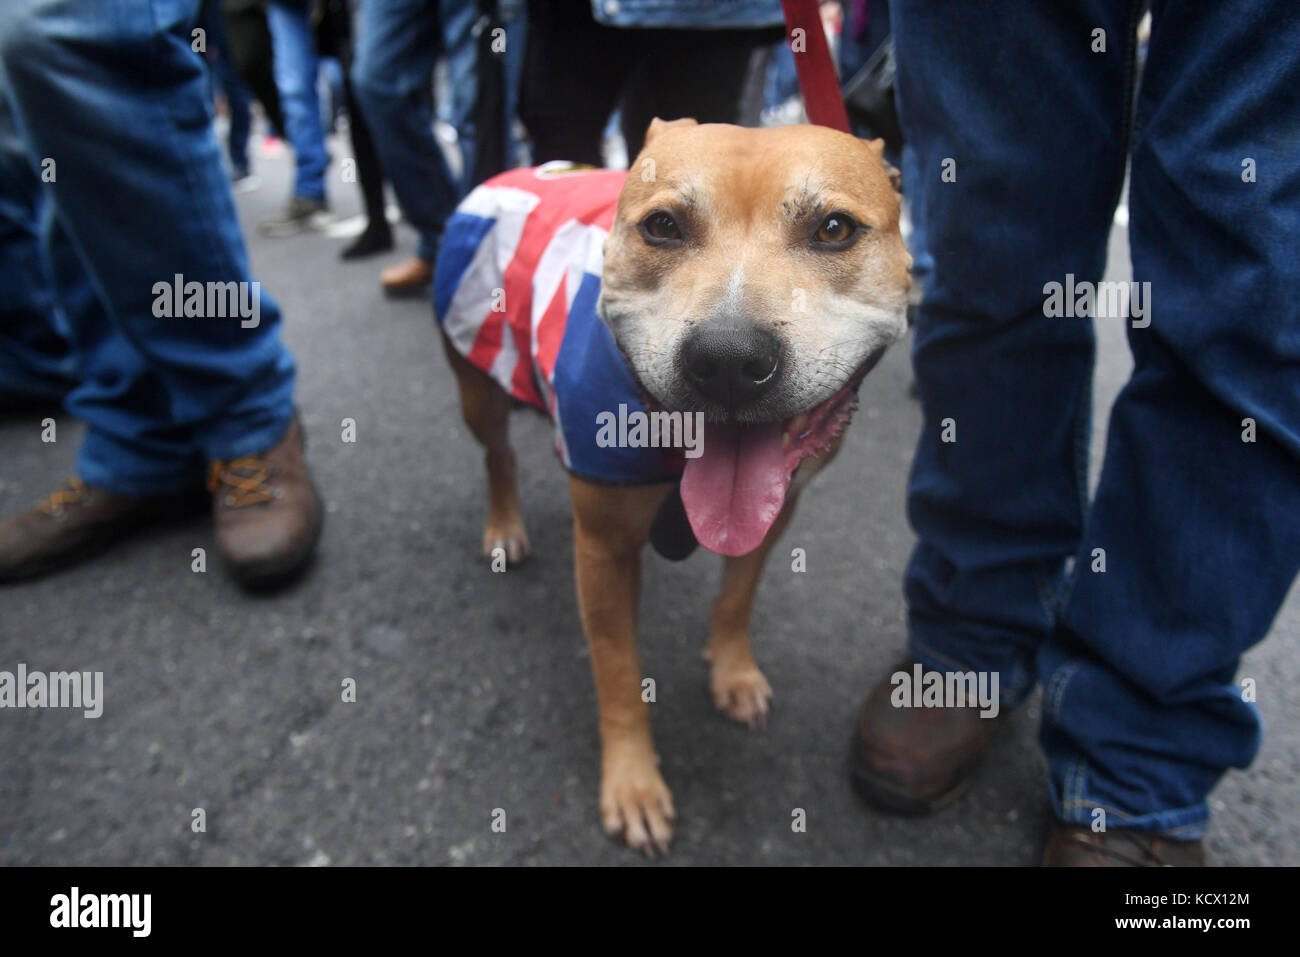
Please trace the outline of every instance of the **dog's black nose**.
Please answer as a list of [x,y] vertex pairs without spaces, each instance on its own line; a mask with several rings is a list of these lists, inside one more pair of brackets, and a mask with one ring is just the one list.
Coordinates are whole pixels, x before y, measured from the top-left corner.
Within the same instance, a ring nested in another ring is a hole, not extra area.
[[699,393],[709,399],[731,406],[737,406],[754,400],[770,389],[776,380],[781,354],[781,343],[774,334],[750,322],[707,322],[697,327],[688,337],[682,347],[682,359],[687,379]]

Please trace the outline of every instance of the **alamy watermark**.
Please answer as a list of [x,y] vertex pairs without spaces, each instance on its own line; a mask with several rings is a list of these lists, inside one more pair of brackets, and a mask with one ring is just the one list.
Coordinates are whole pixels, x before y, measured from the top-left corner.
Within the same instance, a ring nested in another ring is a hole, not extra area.
[[889,699],[895,708],[955,708],[980,707],[980,718],[994,718],[999,712],[999,672],[940,672],[926,669],[919,663],[915,663],[911,672],[897,671],[889,679],[894,688]]
[[617,412],[603,411],[596,415],[597,434],[596,443],[599,448],[681,448],[686,458],[697,458],[702,454],[704,419],[703,412],[684,413],[680,412],[629,410],[626,404],[620,403]]
[[151,289],[155,297],[152,308],[153,315],[158,318],[239,318],[242,328],[256,328],[260,323],[260,282],[212,281],[206,282],[186,281],[181,273],[176,273],[171,282],[163,281],[156,282]]
[[151,932],[151,893],[98,894],[81,892],[80,887],[72,886],[68,894],[56,894],[50,898],[51,911],[49,922],[52,928],[112,928],[129,929],[136,938],[148,937]]
[[1150,324],[1151,291],[1149,282],[1124,281],[1076,282],[1074,273],[1066,273],[1065,282],[1049,282],[1043,285],[1043,314],[1049,318],[1109,318],[1130,319],[1132,328],[1147,328]]
[[25,663],[19,663],[15,672],[0,671],[0,708],[81,708],[86,718],[97,719],[103,714],[103,672],[58,671],[54,672],[29,671]]

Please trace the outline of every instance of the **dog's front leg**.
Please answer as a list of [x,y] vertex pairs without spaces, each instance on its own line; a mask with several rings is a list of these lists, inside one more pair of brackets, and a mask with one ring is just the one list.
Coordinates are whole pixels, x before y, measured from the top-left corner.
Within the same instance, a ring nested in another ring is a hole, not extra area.
[[600,805],[603,827],[612,837],[621,834],[628,844],[649,854],[667,851],[675,816],[671,795],[661,776],[652,740],[647,703],[643,699],[636,641],[636,621],[640,584],[640,552],[647,540],[654,513],[667,491],[667,486],[619,487],[595,485],[573,477],[570,488],[574,506],[576,579],[582,622],[589,646],[597,693],[602,754]]
[[716,707],[729,717],[754,727],[765,721],[772,695],[772,689],[752,657],[750,638],[751,615],[754,598],[766,558],[793,514],[796,498],[791,495],[759,547],[747,555],[726,558],[722,586],[711,615],[710,638],[705,655],[710,663],[710,684]]

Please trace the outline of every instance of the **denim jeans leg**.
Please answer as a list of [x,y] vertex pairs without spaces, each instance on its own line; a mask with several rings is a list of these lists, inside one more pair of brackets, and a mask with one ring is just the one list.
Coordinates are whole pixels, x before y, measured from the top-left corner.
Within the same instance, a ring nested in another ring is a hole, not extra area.
[[222,84],[230,110],[230,126],[228,134],[228,153],[233,168],[239,173],[249,172],[251,168],[249,160],[248,147],[252,130],[251,95],[235,72],[231,63],[228,59],[221,62]]
[[[74,251],[86,268],[110,334],[98,338],[105,346],[78,358],[79,368],[121,383],[114,396],[74,394],[69,403],[89,425],[80,467],[96,468],[115,482],[102,483],[125,494],[159,491],[177,475],[178,461],[159,461],[139,436],[186,435],[209,458],[226,458],[267,449],[284,435],[292,416],[294,362],[279,338],[279,308],[252,280],[209,106],[205,65],[190,47],[198,0],[111,0],[77,6],[75,16],[61,0],[14,0],[0,7],[0,74],[9,89],[28,157],[47,157],[58,165],[46,193]],[[224,295],[216,310],[201,308],[198,315],[167,316],[167,292],[179,276],[182,282],[233,284],[241,301],[237,307]],[[144,368],[154,381],[146,388],[135,385]],[[70,310],[69,325],[81,320]]]
[[507,167],[513,167],[518,161],[522,143],[516,135],[515,120],[518,114],[520,97],[520,85],[522,74],[527,32],[526,8],[520,3],[514,20],[505,24],[507,46],[505,57],[505,72],[506,92],[504,116],[506,127],[505,135],[507,147],[506,157]]
[[459,199],[460,192],[432,132],[431,76],[442,39],[438,0],[368,0],[362,5],[358,30],[358,48],[352,75],[355,91],[362,104],[386,177],[390,180],[405,218],[419,233],[417,255],[432,263],[446,222]]
[[[1204,833],[1209,815],[1206,797],[1227,768],[1248,766],[1261,738],[1258,714],[1235,679],[1240,654],[1265,636],[1300,567],[1300,304],[1300,257],[1300,154],[1296,149],[1300,101],[1300,8],[1284,0],[1227,0],[1214,4],[1156,0],[1149,56],[1138,99],[1131,169],[1130,227],[1134,276],[1148,311],[1127,329],[1136,367],[1112,411],[1104,464],[1060,627],[1040,656],[1039,670],[1047,692],[1042,739],[1048,757],[1055,814],[1067,821],[1090,825],[1104,810],[1108,826],[1157,830],[1192,839]],[[1105,573],[1096,572],[1095,554],[1105,554]],[[1248,674],[1264,692],[1269,676]]]
[[198,484],[202,477],[202,453],[190,430],[171,422],[168,385],[152,366],[147,355],[117,330],[108,308],[94,287],[85,262],[50,206],[44,227],[46,260],[50,265],[59,314],[65,321],[74,369],[74,384],[64,400],[68,412],[89,425],[78,454],[77,475],[88,483],[124,494],[164,493]]
[[1099,26],[1122,35],[1123,22],[1104,1],[1035,4],[1008,0],[964,6],[907,1],[891,7],[899,67],[897,78],[902,124],[915,155],[914,198],[932,267],[917,320],[913,356],[924,420],[909,484],[908,513],[919,540],[905,574],[911,654],[932,668],[998,672],[1003,706],[1017,705],[1034,685],[1033,657],[1053,626],[1066,561],[1077,549],[1083,525],[1094,335],[1088,319],[1046,318],[1044,285],[1075,275],[1097,280],[1103,273],[1107,237],[1124,173],[1123,133],[1128,75],[1124,56],[1098,57],[1076,38]]
[[904,195],[908,201],[912,227],[912,231],[908,243],[909,252],[913,258],[912,275],[914,283],[925,284],[933,267],[932,258],[926,249],[925,220],[921,205],[923,195],[921,189],[922,184],[917,166],[915,150],[910,144],[904,144],[901,153],[901,172]]
[[307,7],[298,0],[272,0],[267,5],[267,20],[272,42],[275,83],[278,89],[288,137],[295,154],[296,172],[294,192],[296,196],[319,200],[325,199],[325,174],[329,159],[325,144],[317,86],[318,64]]
[[469,181],[474,168],[477,134],[475,110],[477,95],[478,51],[473,29],[480,17],[478,0],[439,0],[443,39],[442,47],[445,52],[450,90],[451,125],[457,130],[457,141],[462,157],[462,175],[456,186],[463,196],[471,184]]
[[33,167],[20,141],[4,89],[0,83],[0,292],[0,392],[31,399],[60,400],[74,382],[71,351],[57,316],[50,271],[42,249],[42,186],[37,169]]

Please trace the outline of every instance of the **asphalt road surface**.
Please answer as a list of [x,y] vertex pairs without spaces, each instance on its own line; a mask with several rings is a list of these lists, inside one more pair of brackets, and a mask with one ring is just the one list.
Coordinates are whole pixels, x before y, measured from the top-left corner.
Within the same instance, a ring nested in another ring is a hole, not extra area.
[[[636,864],[641,858],[604,838],[597,824],[598,751],[593,687],[575,602],[567,490],[544,419],[521,412],[512,423],[535,559],[517,570],[494,575],[477,556],[484,501],[482,458],[464,427],[426,301],[389,302],[380,297],[377,269],[412,252],[413,234],[400,226],[400,248],[377,261],[339,263],[340,240],[317,234],[266,241],[250,230],[286,196],[289,163],[260,158],[261,190],[238,197],[257,277],[285,309],[285,334],[300,363],[299,396],[315,475],[329,506],[318,563],[302,584],[275,597],[246,598],[219,570],[207,521],[156,530],[69,574],[0,591],[0,668],[104,671],[104,713],[97,721],[56,710],[0,711],[0,864]],[[1038,698],[1012,716],[963,800],[928,820],[898,820],[863,808],[846,782],[846,751],[861,699],[905,644],[900,580],[913,538],[904,516],[906,477],[920,420],[903,343],[869,377],[843,453],[811,488],[767,572],[756,607],[755,648],[777,696],[767,727],[751,732],[714,713],[702,653],[720,562],[702,553],[679,565],[647,560],[640,643],[644,673],[658,682],[653,729],[680,816],[669,864],[1034,864],[1050,821],[1037,741]],[[1229,775],[1215,793],[1210,852],[1217,864],[1300,864],[1300,604],[1294,592],[1268,640],[1246,657],[1241,674],[1256,677],[1267,737],[1253,768]],[[0,421],[0,511],[25,509],[71,471],[81,429],[60,417],[57,443],[42,443],[36,417]],[[1129,369],[1121,328],[1102,327],[1097,423]],[[340,217],[356,213],[356,189],[334,179],[330,196]],[[1122,221],[1112,244],[1111,278],[1128,278]],[[790,572],[792,547],[807,550],[807,574]],[[213,558],[205,575],[190,570],[196,546]],[[356,419],[356,444],[341,442],[342,419]],[[340,700],[346,678],[356,681],[356,703]],[[792,814],[805,810],[806,832],[792,831]],[[491,828],[497,808],[505,812],[505,832]],[[201,807],[207,830],[191,829]]]

